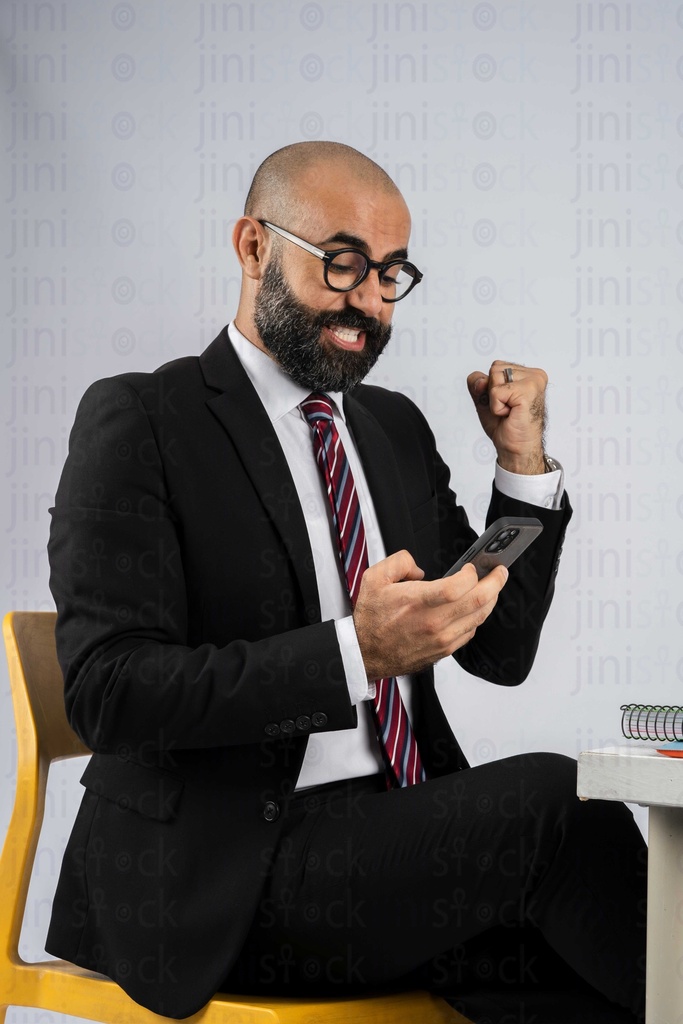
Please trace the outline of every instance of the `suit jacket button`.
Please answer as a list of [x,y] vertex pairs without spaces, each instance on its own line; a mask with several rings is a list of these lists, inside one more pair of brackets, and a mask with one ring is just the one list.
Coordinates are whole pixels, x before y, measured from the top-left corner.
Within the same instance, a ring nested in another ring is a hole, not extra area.
[[311,717],[303,715],[296,718],[296,728],[301,731],[306,731],[310,730],[311,726]]
[[280,722],[280,729],[283,733],[288,734],[292,734],[295,730],[295,724],[293,720],[289,719],[285,719]]
[[276,821],[280,813],[279,805],[273,801],[267,801],[264,806],[263,811],[263,817],[266,821],[271,822]]
[[267,724],[265,728],[265,732],[268,736],[273,737],[279,735],[280,731],[280,726],[276,723],[272,722]]
[[316,712],[311,716],[311,720],[314,727],[321,728],[326,725],[327,721],[327,715],[321,712]]

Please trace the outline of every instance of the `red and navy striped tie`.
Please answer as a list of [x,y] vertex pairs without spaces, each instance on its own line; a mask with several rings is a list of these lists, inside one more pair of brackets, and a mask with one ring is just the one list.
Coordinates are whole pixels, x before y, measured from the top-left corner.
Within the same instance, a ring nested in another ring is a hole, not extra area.
[[[355,606],[363,574],[368,565],[367,545],[358,497],[350,466],[335,424],[330,399],[324,393],[312,393],[300,406],[313,431],[313,443],[316,460],[325,480],[328,497],[339,544],[339,552],[351,602],[351,607]],[[376,697],[369,703],[385,763],[389,785],[403,787],[424,781],[425,775],[411,726],[395,678],[385,678],[376,681]]]

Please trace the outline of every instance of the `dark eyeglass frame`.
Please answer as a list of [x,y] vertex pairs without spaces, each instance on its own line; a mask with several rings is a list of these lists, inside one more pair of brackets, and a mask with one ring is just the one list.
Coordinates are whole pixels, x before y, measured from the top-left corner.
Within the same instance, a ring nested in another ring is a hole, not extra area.
[[[387,269],[399,265],[410,268],[408,274],[412,273],[413,279],[406,291],[399,296],[393,299],[381,296],[384,303],[394,303],[405,298],[412,290],[423,279],[423,275],[412,262],[399,258],[384,262],[372,261],[362,250],[352,247],[347,247],[332,251],[326,251],[321,249],[293,234],[285,229],[265,220],[258,220],[261,225],[273,231],[323,261],[323,275],[326,286],[335,292],[349,292],[363,283],[372,269],[376,269],[380,278],[380,287],[382,275],[386,273]],[[353,253],[365,259],[365,270],[357,281],[349,287],[339,287],[331,284],[328,278],[328,270],[331,263],[336,257],[345,253]]]

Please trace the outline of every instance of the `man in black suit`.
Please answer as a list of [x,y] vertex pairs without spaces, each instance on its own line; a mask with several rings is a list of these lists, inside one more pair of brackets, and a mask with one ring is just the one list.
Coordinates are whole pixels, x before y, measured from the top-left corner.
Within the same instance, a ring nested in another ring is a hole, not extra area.
[[[452,653],[464,668],[494,683],[516,685],[529,673],[549,604],[568,512],[560,472],[543,453],[544,371],[499,363],[467,378],[474,405],[499,457],[488,521],[504,514],[536,516],[545,525],[541,537],[508,573],[500,567],[479,581],[473,568],[440,578],[474,538],[422,414],[403,396],[360,383],[388,342],[394,303],[422,277],[408,260],[409,214],[401,194],[380,167],[346,145],[305,142],[280,150],[260,167],[233,236],[244,280],[237,316],[201,356],[176,360],[152,374],[127,374],[93,384],[80,404],[53,513],[50,556],[68,715],[73,727],[95,753],[82,779],[86,791],[61,870],[47,950],[115,978],[135,999],[159,1013],[182,1018],[199,1009],[220,985],[264,991],[345,992],[402,981],[465,990],[467,972],[503,976],[505,961],[518,961],[526,929],[597,991],[607,1019],[628,1020],[642,1008],[642,840],[625,808],[577,802],[573,762],[554,754],[524,755],[469,769],[436,697],[433,665]],[[312,392],[328,394],[359,498],[370,563],[351,609],[326,496],[301,403]],[[381,678],[394,676],[394,699],[402,695],[427,781],[398,787],[368,713]]]

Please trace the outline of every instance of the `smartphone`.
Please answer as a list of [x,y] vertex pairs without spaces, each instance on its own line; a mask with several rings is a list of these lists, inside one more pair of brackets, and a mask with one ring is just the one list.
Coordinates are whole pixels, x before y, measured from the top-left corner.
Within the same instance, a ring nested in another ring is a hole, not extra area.
[[459,571],[468,561],[474,564],[480,580],[499,564],[509,567],[543,530],[543,525],[538,519],[530,517],[502,517],[495,521],[471,546],[443,576],[450,576]]

